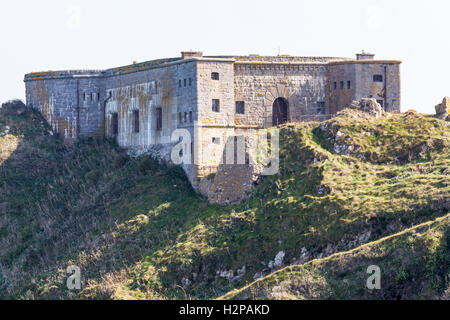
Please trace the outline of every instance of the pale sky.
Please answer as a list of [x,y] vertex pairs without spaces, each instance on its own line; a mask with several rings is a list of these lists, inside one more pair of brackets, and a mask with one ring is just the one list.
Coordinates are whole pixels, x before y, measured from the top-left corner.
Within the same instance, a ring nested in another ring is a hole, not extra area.
[[376,54],[376,58],[402,60],[402,110],[413,109],[427,113],[434,113],[434,106],[440,102],[445,95],[450,96],[450,0],[370,0],[314,0],[271,0],[184,1],[166,0],[153,1],[135,0],[120,1],[104,0],[38,0],[0,0],[0,7],[0,102],[15,98],[24,99],[23,74],[35,71],[74,69],[102,69],[166,57],[178,57],[183,50],[198,50],[207,55],[244,55],[254,53],[267,55],[287,54],[302,56],[334,56],[351,57],[362,50]]

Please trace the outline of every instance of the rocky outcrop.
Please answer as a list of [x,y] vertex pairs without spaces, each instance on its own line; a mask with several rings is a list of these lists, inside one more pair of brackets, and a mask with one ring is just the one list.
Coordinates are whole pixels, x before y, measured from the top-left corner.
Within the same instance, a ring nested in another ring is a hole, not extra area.
[[[245,164],[238,164],[238,149],[234,150],[234,158],[231,164],[220,164],[217,169],[217,172],[210,177],[206,177],[202,179],[199,184],[199,189],[200,193],[208,197],[209,202],[222,205],[235,205],[249,199],[252,195],[252,191],[254,187],[259,181],[264,170],[265,166],[260,163],[252,163],[258,161],[250,161],[249,151],[251,147],[249,138],[240,137],[244,139],[245,147]],[[235,145],[234,139],[238,137],[230,137],[223,154],[223,159],[226,159],[227,149],[233,149]]]
[[442,103],[435,106],[436,114],[436,116],[438,119],[445,120],[449,121],[450,105],[450,99],[449,97],[445,97],[442,102]]
[[208,200],[212,203],[224,205],[231,205],[238,204],[250,198],[252,194],[253,187],[259,178],[260,171],[258,166],[244,164],[240,165],[236,164],[232,165],[228,165],[224,164],[219,167],[208,193]]
[[383,116],[384,112],[380,104],[378,103],[377,103],[376,99],[370,98],[363,98],[358,100],[354,100],[349,107],[349,109],[354,109],[368,114],[376,118]]

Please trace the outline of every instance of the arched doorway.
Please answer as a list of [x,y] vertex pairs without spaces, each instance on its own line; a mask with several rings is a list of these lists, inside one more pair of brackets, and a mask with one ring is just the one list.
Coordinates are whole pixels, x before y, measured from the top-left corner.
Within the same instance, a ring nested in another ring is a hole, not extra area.
[[283,124],[288,122],[288,101],[284,98],[279,97],[274,101],[273,106],[273,126],[275,126]]

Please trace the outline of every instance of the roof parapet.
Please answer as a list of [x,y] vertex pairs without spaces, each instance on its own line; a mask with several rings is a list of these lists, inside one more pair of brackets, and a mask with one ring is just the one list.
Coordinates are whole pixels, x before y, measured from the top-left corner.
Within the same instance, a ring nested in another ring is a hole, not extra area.
[[203,57],[203,52],[199,51],[183,51],[182,53],[181,51],[182,59],[196,58],[200,58]]
[[367,53],[363,51],[361,52],[363,53],[357,53],[356,55],[356,59],[359,60],[374,60],[375,54]]

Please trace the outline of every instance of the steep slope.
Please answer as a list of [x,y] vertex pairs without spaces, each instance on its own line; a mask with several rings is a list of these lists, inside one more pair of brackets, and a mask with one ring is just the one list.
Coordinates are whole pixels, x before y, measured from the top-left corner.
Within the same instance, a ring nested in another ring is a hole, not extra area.
[[[450,299],[449,277],[450,273],[450,214],[432,221],[425,223],[396,234],[362,246],[347,252],[338,253],[327,258],[312,261],[302,266],[291,266],[276,272],[241,289],[228,293],[222,299],[446,299]],[[380,289],[368,289],[366,284],[373,271],[367,272],[370,266],[376,266],[380,268]]]
[[[228,207],[212,205],[193,192],[180,169],[163,167],[149,157],[131,158],[111,141],[87,139],[70,146],[53,135],[40,116],[16,102],[3,106],[0,110],[0,151],[1,159],[0,174],[0,297],[38,299],[88,299],[105,298],[120,299],[215,298],[289,264],[299,264],[348,250],[447,214],[449,210],[449,129],[446,122],[423,116],[405,114],[379,119],[354,119],[351,113],[321,124],[289,124],[280,128],[280,171],[278,175],[264,178],[254,190],[252,198],[244,204]],[[68,265],[79,265],[82,275],[82,291],[69,291],[66,286]],[[427,148],[411,148],[412,157],[402,157],[407,141]],[[349,147],[335,148],[335,143],[355,146],[355,153],[344,151]]]

